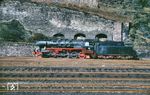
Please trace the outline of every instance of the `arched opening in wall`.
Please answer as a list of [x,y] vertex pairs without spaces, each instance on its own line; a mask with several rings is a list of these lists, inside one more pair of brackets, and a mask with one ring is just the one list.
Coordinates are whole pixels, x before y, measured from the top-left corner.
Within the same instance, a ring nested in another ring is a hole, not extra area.
[[95,36],[95,40],[96,39],[100,41],[106,41],[107,39],[107,35],[105,34],[98,34]]
[[75,39],[80,40],[84,40],[86,37],[86,35],[81,33],[79,33],[75,35],[74,38]]
[[63,34],[59,33],[54,35],[53,34],[53,38],[56,38],[61,39],[65,38]]

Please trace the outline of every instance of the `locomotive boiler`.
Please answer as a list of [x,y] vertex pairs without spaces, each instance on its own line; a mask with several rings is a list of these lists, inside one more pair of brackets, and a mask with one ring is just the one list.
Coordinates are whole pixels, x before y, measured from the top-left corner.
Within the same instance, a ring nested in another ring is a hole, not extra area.
[[52,40],[44,41],[37,41],[36,44],[37,48],[34,50],[33,54],[37,56],[49,58],[50,57],[58,58],[59,57],[66,58],[64,57],[71,58],[88,58],[94,59],[98,58],[109,59],[136,59],[138,58],[136,52],[133,48],[132,46],[126,46],[125,47],[124,42],[106,41],[100,41],[88,39],[84,40],[79,40],[71,39],[73,40],[67,39],[50,39]]

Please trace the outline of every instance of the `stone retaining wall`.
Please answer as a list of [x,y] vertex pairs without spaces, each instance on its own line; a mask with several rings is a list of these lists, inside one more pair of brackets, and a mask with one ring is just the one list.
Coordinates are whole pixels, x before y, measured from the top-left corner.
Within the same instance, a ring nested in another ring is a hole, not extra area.
[[[0,42],[0,56],[24,56],[22,57],[27,56],[34,56],[32,54],[34,47],[34,45],[33,44],[21,43],[9,43],[11,42],[4,43]],[[142,58],[150,58],[150,51],[147,49],[143,50],[143,49],[136,48],[136,52],[137,51],[139,57]]]
[[33,44],[19,43],[0,43],[0,56],[32,56],[33,46]]

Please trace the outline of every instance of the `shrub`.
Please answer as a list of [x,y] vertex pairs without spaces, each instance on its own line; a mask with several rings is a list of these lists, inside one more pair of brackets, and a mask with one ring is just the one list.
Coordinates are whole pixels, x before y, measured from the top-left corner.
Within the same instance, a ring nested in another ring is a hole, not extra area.
[[33,42],[41,40],[47,40],[49,38],[41,33],[34,33],[33,36],[32,35],[29,39],[29,42]]
[[15,20],[10,21],[12,22],[8,22],[0,23],[0,40],[5,41],[10,41],[14,42],[25,41],[25,37],[26,31],[23,26],[24,25],[21,25],[19,21]]

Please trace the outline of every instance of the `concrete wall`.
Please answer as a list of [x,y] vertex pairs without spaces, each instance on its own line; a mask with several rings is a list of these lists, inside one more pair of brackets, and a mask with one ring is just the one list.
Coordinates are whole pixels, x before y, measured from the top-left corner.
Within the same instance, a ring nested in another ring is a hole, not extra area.
[[114,25],[115,29],[113,33],[113,40],[116,41],[121,41],[122,39],[122,24],[120,22],[116,22]]

